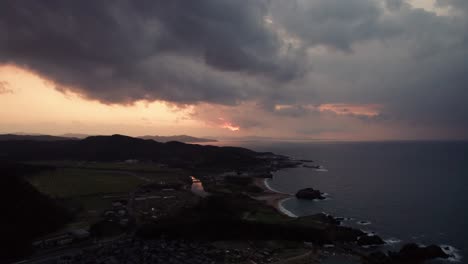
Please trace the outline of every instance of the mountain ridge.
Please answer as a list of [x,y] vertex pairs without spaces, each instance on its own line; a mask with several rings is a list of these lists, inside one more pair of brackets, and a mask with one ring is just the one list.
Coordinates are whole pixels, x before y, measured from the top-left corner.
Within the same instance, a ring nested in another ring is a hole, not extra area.
[[185,135],[164,136],[160,136],[156,135],[154,136],[148,135],[144,135],[146,136],[141,136],[137,138],[146,139],[150,139],[155,141],[162,142],[177,141],[187,143],[199,143],[214,142],[218,142],[215,139],[201,138]]
[[[32,134],[24,133],[9,133],[5,134],[0,134],[0,141],[17,140],[23,140],[46,141],[71,140],[69,139],[77,140],[84,139],[88,137],[97,136],[97,135],[82,134],[76,133],[67,133],[55,136],[54,135],[38,134],[30,133]],[[164,142],[177,141],[185,143],[199,143],[216,142],[219,140],[208,138],[194,137],[188,135],[183,134],[179,135],[165,136],[153,135],[155,136],[149,135],[135,137],[137,138],[146,139],[150,139],[159,142]]]
[[120,135],[113,135],[111,136],[91,136],[81,140],[34,141],[32,140],[18,140],[0,141],[0,159],[20,161],[35,160],[74,160],[97,161],[123,161],[132,159],[162,163],[175,167],[196,168],[222,168],[235,169],[242,167],[254,166],[266,161],[259,158],[260,153],[248,149],[236,147],[229,147],[207,146],[194,144],[190,144],[174,141],[163,143],[148,139],[144,139]]
[[72,140],[77,140],[80,138],[72,137],[57,136],[34,134],[35,135],[17,134],[0,134],[0,141],[20,141],[24,140],[35,141],[51,141]]

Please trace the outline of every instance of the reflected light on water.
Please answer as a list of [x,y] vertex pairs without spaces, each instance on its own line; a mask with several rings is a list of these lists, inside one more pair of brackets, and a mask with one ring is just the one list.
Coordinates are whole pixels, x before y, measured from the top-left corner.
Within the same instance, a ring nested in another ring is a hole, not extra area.
[[205,197],[209,195],[209,193],[205,191],[203,185],[201,181],[193,176],[191,176],[192,182],[191,191],[195,194],[201,197]]

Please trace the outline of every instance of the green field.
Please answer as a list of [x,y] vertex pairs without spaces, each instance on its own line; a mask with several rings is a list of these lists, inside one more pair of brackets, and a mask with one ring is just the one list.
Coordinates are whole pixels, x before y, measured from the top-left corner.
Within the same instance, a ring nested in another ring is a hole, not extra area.
[[[123,162],[94,162],[72,161],[36,161],[28,163],[36,165],[46,165],[56,169],[47,170],[40,173],[29,176],[26,179],[41,192],[57,199],[75,215],[74,220],[65,227],[60,232],[76,228],[86,228],[102,219],[102,213],[106,210],[112,208],[112,201],[118,199],[127,199],[129,193],[135,190],[138,186],[154,182],[155,183],[165,182],[165,184],[178,183],[185,183],[190,180],[189,175],[185,170],[170,168],[153,163],[137,163],[131,164]],[[105,196],[114,196],[117,198],[109,198]]]
[[137,173],[125,171],[112,171],[72,168],[56,168],[58,169],[45,171],[29,177],[26,179],[40,191],[50,196],[62,199],[68,208],[74,211],[79,210],[76,215],[74,222],[69,224],[65,229],[72,228],[85,227],[99,220],[100,216],[104,210],[111,208],[111,203],[113,199],[104,199],[103,196],[108,195],[120,195],[125,196],[142,184],[148,183],[148,178],[139,176]]
[[57,169],[43,172],[33,176],[28,179],[38,190],[53,197],[68,198],[79,196],[83,196],[108,193],[125,193],[134,190],[137,186],[146,182],[145,180],[136,176],[129,172],[112,172],[95,170],[68,168],[59,168]]
[[124,170],[128,171],[151,172],[158,173],[180,171],[180,169],[169,168],[161,164],[156,163],[152,162],[135,162],[137,163],[119,162],[116,161],[112,162],[106,162],[84,161],[65,160],[55,161],[49,161],[45,160],[43,161],[37,161],[29,162],[27,163],[38,165],[47,165],[59,167],[75,168],[86,169],[95,169],[99,170],[103,169],[108,170]]
[[188,183],[190,174],[187,171],[176,168],[169,168],[153,162],[139,162],[135,163],[117,162],[98,162],[76,161],[68,161],[37,161],[29,162],[29,164],[50,166],[63,169],[75,169],[83,172],[87,170],[97,173],[101,172],[109,174],[109,172],[131,175],[142,178],[143,179],[156,182],[163,181],[167,183],[175,183],[179,182]]

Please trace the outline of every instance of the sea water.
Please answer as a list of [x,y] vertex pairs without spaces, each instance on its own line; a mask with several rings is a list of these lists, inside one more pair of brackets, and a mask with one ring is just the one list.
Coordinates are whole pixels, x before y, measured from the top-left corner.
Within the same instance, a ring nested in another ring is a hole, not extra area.
[[238,142],[222,143],[224,144],[242,146],[258,151],[269,151],[299,159],[314,159],[313,165],[321,165],[322,169],[299,168],[287,169],[274,173],[273,179],[269,180],[269,185],[280,192],[293,193],[302,188],[312,187],[327,193],[329,199],[321,201],[310,201],[293,198],[284,201],[282,205],[288,212],[301,216],[322,212],[349,219],[344,224],[377,234],[387,241],[389,250],[398,250],[403,243],[414,242],[425,245],[433,244],[446,245],[446,249],[456,256],[450,260],[468,264],[468,142],[290,142],[265,142]]

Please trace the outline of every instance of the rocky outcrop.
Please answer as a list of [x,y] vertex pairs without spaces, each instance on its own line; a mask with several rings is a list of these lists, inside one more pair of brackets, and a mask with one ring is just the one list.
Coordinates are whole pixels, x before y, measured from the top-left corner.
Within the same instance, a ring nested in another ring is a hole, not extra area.
[[341,221],[331,215],[323,213],[319,213],[317,214],[306,216],[301,217],[300,220],[312,222],[318,222],[331,225],[337,225],[337,226],[341,224]]
[[325,198],[321,192],[312,188],[306,188],[298,191],[295,196],[299,199],[307,199],[309,200],[318,199],[322,200],[325,199]]
[[368,264],[388,264],[392,263],[390,257],[386,254],[380,251],[370,253],[368,256],[363,256],[363,263]]
[[386,243],[378,236],[376,235],[371,235],[365,234],[367,235],[361,236],[357,239],[357,243],[361,246],[369,246],[382,245]]
[[316,169],[320,169],[322,167],[319,165],[303,165],[303,167],[308,168]]
[[374,252],[363,258],[364,263],[373,264],[395,264],[422,263],[426,261],[438,258],[442,258],[445,259],[451,257],[445,253],[439,246],[433,245],[425,247],[418,246],[417,244],[411,243],[403,246],[399,252],[389,252],[388,255],[384,253],[380,252]]
[[334,225],[336,226],[331,226],[327,229],[326,234],[327,232],[327,237],[330,242],[334,241],[341,242],[356,242],[359,237],[365,235],[365,233],[358,229],[353,228],[344,226],[338,226]]
[[399,252],[395,253],[391,252],[389,253],[392,258],[400,261],[413,262],[423,261],[438,258],[443,258],[445,259],[450,257],[437,245],[432,245],[425,247],[421,247],[414,243],[410,243],[403,246]]

